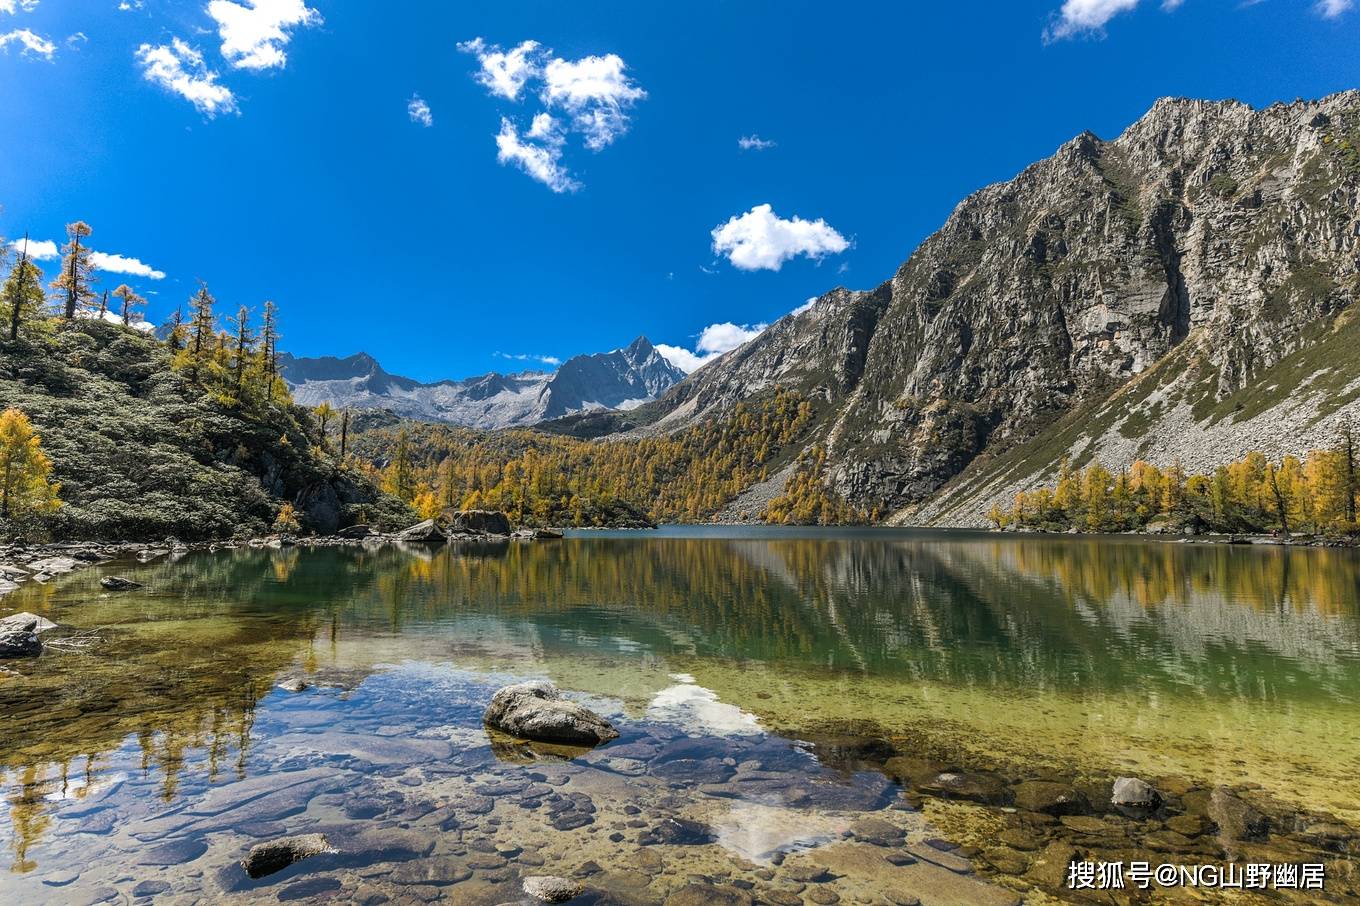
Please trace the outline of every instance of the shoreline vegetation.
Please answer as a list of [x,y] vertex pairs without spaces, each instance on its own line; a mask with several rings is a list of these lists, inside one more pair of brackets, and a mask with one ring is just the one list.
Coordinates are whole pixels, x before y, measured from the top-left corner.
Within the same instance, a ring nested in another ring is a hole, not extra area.
[[1360,533],[1357,510],[1360,505],[1360,479],[1354,430],[1347,424],[1332,448],[1309,451],[1304,457],[1284,456],[1277,464],[1255,450],[1239,460],[1207,472],[1188,474],[1179,461],[1164,469],[1140,459],[1129,468],[1114,474],[1098,461],[1078,470],[1063,459],[1054,485],[1019,493],[1009,511],[994,504],[987,517],[996,530],[1068,533],[1204,536],[1220,535],[1232,540],[1267,540],[1277,543],[1354,545]]

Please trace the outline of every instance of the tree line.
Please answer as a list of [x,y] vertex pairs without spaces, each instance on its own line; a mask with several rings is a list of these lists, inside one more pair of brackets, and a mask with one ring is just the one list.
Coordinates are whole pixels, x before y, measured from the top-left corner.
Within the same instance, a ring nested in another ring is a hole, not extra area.
[[1140,460],[1115,474],[1096,461],[1084,469],[1075,469],[1064,459],[1054,485],[1019,493],[1009,510],[993,505],[988,517],[994,528],[1017,527],[1049,531],[1130,532],[1161,526],[1170,531],[1201,531],[1222,533],[1327,534],[1360,534],[1357,511],[1360,500],[1360,470],[1354,430],[1347,424],[1332,447],[1310,451],[1302,457],[1289,455],[1275,462],[1256,450],[1239,460],[1205,472],[1188,474],[1178,460],[1166,468]]
[[407,501],[426,519],[449,510],[487,508],[505,511],[513,521],[531,525],[591,526],[617,524],[641,517],[658,522],[699,522],[710,518],[752,484],[768,479],[773,468],[803,446],[817,417],[812,401],[780,388],[766,398],[741,402],[727,418],[710,420],[677,433],[632,439],[589,441],[524,429],[490,433],[447,426],[412,424],[363,432],[357,453],[385,489]]

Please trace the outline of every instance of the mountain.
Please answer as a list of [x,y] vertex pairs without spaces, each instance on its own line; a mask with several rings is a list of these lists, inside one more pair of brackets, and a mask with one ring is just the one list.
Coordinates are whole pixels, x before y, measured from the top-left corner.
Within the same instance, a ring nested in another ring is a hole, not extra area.
[[552,373],[528,371],[509,375],[491,373],[463,380],[425,383],[387,373],[374,358],[364,353],[342,358],[300,358],[284,355],[280,357],[281,372],[298,403],[315,406],[323,402],[349,408],[385,408],[405,417],[486,429],[522,426],[593,410],[631,409],[656,398],[686,375],[661,355],[644,336],[624,348],[607,353],[572,357]]
[[903,523],[976,525],[991,504],[1053,477],[1063,456],[1080,465],[1097,458],[1115,469],[1139,458],[1207,469],[1256,449],[1272,457],[1331,445],[1342,420],[1360,415],[1360,322],[1354,306],[1360,282],[1360,91],[1256,109],[1241,103],[1165,99],[1113,141],[1084,132],[1010,181],[986,187],[965,200],[886,282],[871,291],[835,290],[682,381],[656,402],[628,415],[633,433],[671,431],[729,412],[740,401],[783,387],[818,400],[822,421],[814,441],[827,449],[826,482],[850,503]]

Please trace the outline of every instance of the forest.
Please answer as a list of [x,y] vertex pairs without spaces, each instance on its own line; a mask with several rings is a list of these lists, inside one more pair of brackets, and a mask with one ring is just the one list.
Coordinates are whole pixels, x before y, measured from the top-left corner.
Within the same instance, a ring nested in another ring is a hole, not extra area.
[[766,512],[766,521],[829,525],[865,519],[829,492],[819,478],[825,454],[799,456],[817,419],[813,401],[781,389],[767,396],[743,402],[725,419],[708,421],[672,434],[603,441],[587,441],[527,429],[490,433],[430,424],[400,424],[366,431],[356,436],[353,448],[385,489],[407,501],[427,519],[447,510],[487,508],[505,511],[514,522],[528,525],[621,526],[673,522],[690,523],[708,521],[751,485],[765,480],[796,459],[795,476]]
[[1332,448],[1314,450],[1301,457],[1290,455],[1275,463],[1258,451],[1207,472],[1188,474],[1178,461],[1165,468],[1140,460],[1115,474],[1097,461],[1084,469],[1074,469],[1064,460],[1054,485],[1018,494],[1010,510],[994,505],[988,517],[995,529],[1018,528],[1048,531],[1116,532],[1160,531],[1297,535],[1353,535],[1360,531],[1357,521],[1357,500],[1360,496],[1354,431],[1346,424]]

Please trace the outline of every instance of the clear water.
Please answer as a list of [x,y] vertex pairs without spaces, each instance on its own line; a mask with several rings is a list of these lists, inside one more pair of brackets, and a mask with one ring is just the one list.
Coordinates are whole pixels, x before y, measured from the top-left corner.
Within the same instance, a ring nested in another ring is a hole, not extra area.
[[[949,768],[1094,785],[1126,773],[1149,778],[1173,793],[1224,786],[1250,798],[1279,828],[1257,855],[1329,863],[1329,902],[1352,896],[1350,842],[1360,819],[1360,554],[1350,551],[871,530],[718,529],[579,534],[564,541],[424,549],[389,547],[219,551],[90,570],[0,599],[0,614],[26,609],[100,637],[90,649],[5,664],[0,683],[0,903],[159,902],[391,901],[516,902],[524,875],[580,873],[588,901],[656,903],[698,878],[761,895],[885,902],[912,893],[928,903],[1064,899],[1032,866],[1041,846],[1073,836],[1061,826],[1024,826],[1014,811],[922,795],[883,767],[894,754]],[[499,684],[545,676],[618,722],[624,736],[595,752],[556,750],[487,736],[479,715]],[[341,850],[252,883],[235,864],[253,842],[318,829]],[[963,845],[972,869],[930,856],[897,866],[857,823],[867,816],[894,824],[910,844]],[[1087,827],[1082,843],[1138,851],[1154,826],[1105,816],[1109,840]],[[1201,838],[1183,858],[1203,862],[1233,854],[1235,844]],[[702,840],[656,840],[672,817],[695,822]],[[139,591],[104,593],[97,578],[112,572],[147,584]],[[1007,826],[1032,834],[1034,847],[999,847],[995,838]],[[832,868],[829,880],[800,881],[804,862]],[[275,687],[280,678],[303,678],[311,687],[297,694]],[[1326,847],[1301,829],[1322,823],[1333,826]]]

